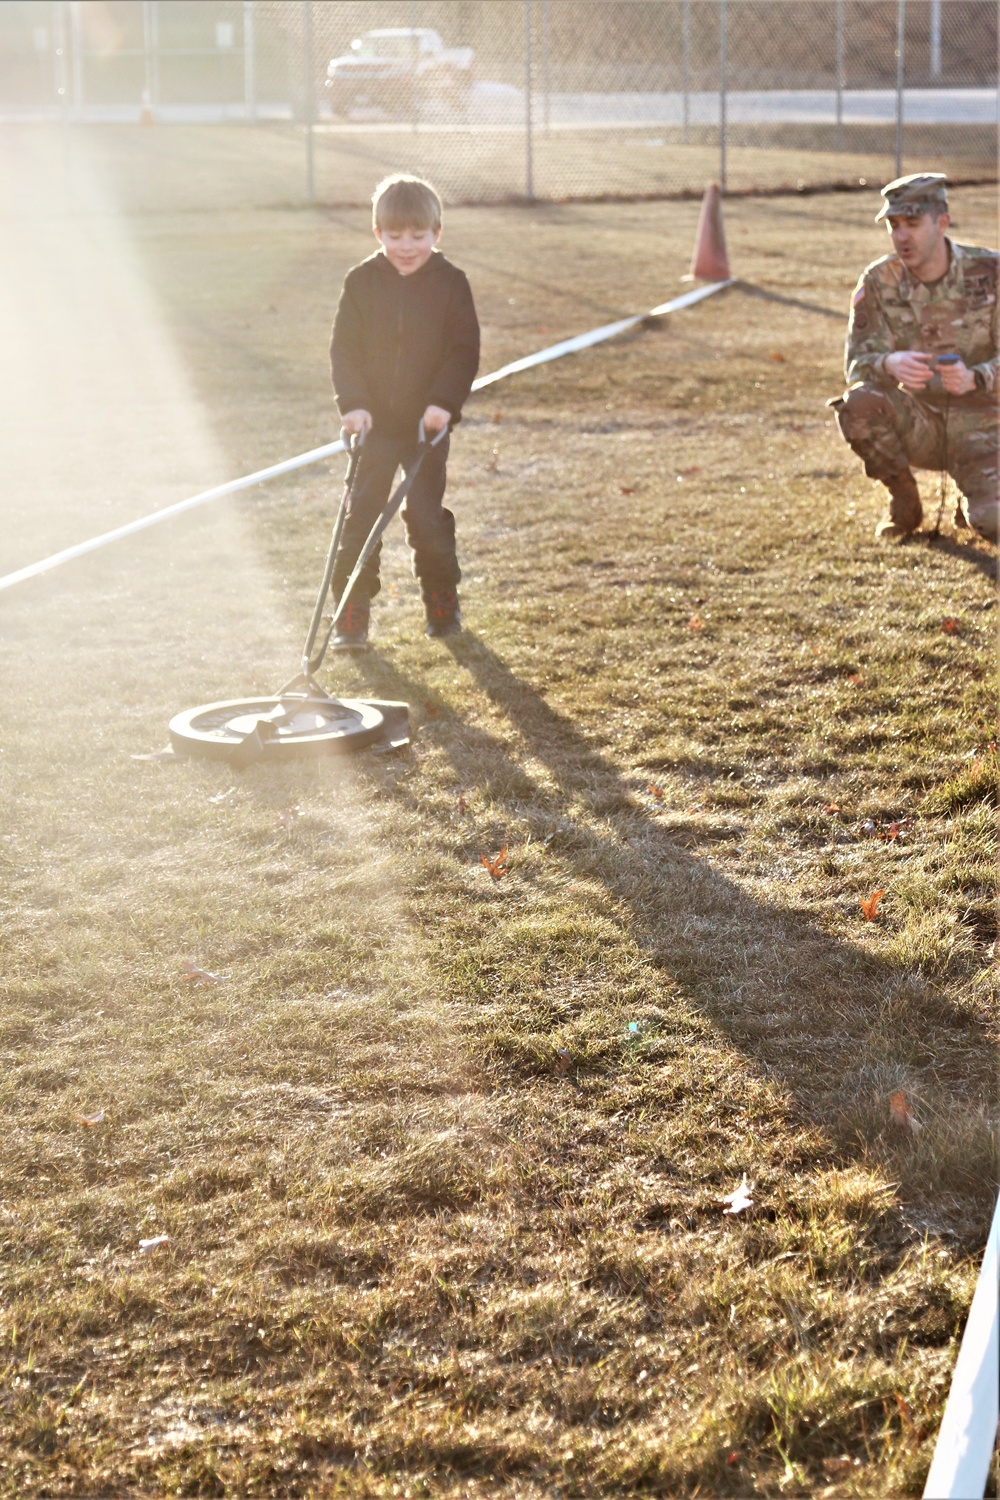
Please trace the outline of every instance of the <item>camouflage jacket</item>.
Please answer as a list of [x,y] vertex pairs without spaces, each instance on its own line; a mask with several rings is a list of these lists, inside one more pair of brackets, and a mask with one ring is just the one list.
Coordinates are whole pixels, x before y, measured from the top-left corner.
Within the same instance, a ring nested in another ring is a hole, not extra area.
[[[861,275],[853,296],[845,353],[846,376],[849,384],[866,380],[894,384],[883,368],[886,355],[909,348],[935,354],[958,353],[976,375],[977,389],[961,400],[991,405],[1000,395],[998,348],[998,251],[948,241],[950,259],[948,272],[935,284],[925,284],[911,275],[894,253],[870,264]],[[918,396],[933,405],[944,404],[945,394],[938,379]]]

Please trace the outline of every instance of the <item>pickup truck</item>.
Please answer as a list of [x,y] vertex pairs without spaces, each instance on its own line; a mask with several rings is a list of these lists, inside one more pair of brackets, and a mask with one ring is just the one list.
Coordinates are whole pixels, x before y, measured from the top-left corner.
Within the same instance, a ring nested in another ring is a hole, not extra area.
[[423,28],[395,28],[368,31],[352,42],[350,53],[330,60],[325,83],[333,115],[346,115],[356,107],[377,107],[388,113],[407,117],[416,112],[423,103],[443,103],[454,109],[466,110],[471,96],[473,49],[466,47],[446,49],[437,31]]

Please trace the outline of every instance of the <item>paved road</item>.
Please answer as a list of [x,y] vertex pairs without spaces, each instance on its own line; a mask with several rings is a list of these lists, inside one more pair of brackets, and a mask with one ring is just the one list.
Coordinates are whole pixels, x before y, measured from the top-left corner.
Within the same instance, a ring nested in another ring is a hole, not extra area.
[[[555,130],[645,128],[681,125],[685,116],[682,93],[580,93],[537,94],[532,104],[535,122]],[[829,124],[836,120],[836,91],[830,90],[732,91],[727,96],[727,117],[732,124]],[[998,90],[986,88],[906,89],[904,97],[904,120],[912,124],[958,124],[995,128],[998,120]],[[524,97],[520,88],[483,80],[475,85],[468,115],[461,115],[427,100],[423,109],[419,127],[434,131],[460,128],[511,130],[524,129]],[[844,91],[841,99],[844,123],[879,126],[895,119],[896,97],[893,89]],[[245,116],[241,105],[163,105],[156,112],[160,123],[217,123],[242,120]],[[358,111],[347,121],[323,119],[322,131],[351,133],[393,131],[411,122],[390,119],[376,109]],[[92,105],[73,113],[73,118],[90,123],[138,123],[139,102],[127,105]],[[689,122],[694,125],[717,125],[719,118],[719,93],[698,92],[688,95]],[[25,113],[0,105],[0,123],[29,118],[58,118],[56,111]],[[259,106],[260,117],[291,120],[291,106],[272,103]]]

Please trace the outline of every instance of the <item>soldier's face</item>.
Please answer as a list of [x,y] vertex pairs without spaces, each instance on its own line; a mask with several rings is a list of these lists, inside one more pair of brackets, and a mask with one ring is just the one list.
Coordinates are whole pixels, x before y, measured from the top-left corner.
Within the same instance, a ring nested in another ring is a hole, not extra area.
[[921,268],[933,262],[938,258],[950,219],[946,213],[935,219],[932,215],[925,213],[918,215],[889,215],[886,222],[896,252],[906,267],[919,275]]

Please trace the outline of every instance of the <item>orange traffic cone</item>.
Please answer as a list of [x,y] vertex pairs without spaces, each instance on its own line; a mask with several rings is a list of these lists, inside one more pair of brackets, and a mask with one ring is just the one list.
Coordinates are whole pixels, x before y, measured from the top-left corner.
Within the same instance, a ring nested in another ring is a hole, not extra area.
[[691,269],[687,280],[723,281],[732,279],[727,255],[722,217],[719,185],[711,182],[706,189],[701,208]]

